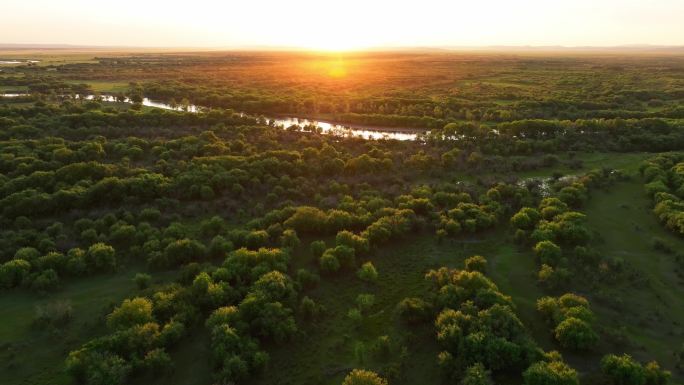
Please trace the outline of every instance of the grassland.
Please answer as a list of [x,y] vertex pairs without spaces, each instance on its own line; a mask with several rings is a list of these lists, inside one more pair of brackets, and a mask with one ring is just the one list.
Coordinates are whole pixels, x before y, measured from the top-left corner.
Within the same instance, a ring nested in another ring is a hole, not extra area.
[[[535,283],[535,263],[531,251],[512,245],[508,230],[504,226],[494,231],[473,237],[441,241],[428,234],[416,234],[369,255],[381,276],[376,284],[362,283],[352,273],[324,279],[319,287],[308,295],[326,308],[323,316],[314,323],[304,322],[301,332],[285,345],[271,347],[271,368],[278,377],[262,376],[254,378],[254,384],[337,384],[351,368],[363,366],[382,371],[384,360],[375,359],[372,348],[380,336],[388,336],[395,347],[394,355],[408,354],[402,376],[393,380],[393,384],[439,383],[441,379],[435,358],[438,350],[431,327],[406,328],[397,318],[394,307],[403,297],[428,295],[428,288],[423,276],[428,270],[444,266],[457,268],[468,255],[485,255],[490,262],[490,274],[504,293],[512,296],[522,320],[544,349],[559,349],[536,309],[536,300],[545,294]],[[628,346],[619,346],[643,360],[656,359],[667,367],[674,364],[673,353],[682,342],[676,338],[662,338],[662,334],[681,335],[681,326],[684,322],[684,309],[678,305],[684,293],[684,281],[677,271],[673,256],[653,250],[652,237],[661,237],[681,251],[684,241],[664,230],[653,217],[640,180],[635,171],[647,154],[576,154],[584,163],[584,170],[600,166],[620,168],[633,175],[631,179],[605,190],[593,193],[586,210],[591,228],[600,234],[600,250],[608,256],[622,258],[642,275],[643,284],[615,286],[597,293],[581,292],[592,300],[601,328],[614,329],[625,327],[630,342]],[[3,377],[13,384],[72,383],[62,370],[64,356],[89,338],[102,332],[103,317],[122,299],[136,293],[132,280],[134,273],[145,270],[132,265],[114,275],[92,277],[68,284],[58,292],[42,296],[26,293],[4,293],[0,298],[0,305],[6,315],[0,329],[0,339],[5,341]],[[172,374],[160,376],[141,376],[133,384],[162,384],[172,380],[186,384],[205,384],[211,381],[207,335],[200,327],[191,339],[187,339],[170,352],[177,365]],[[31,327],[37,305],[65,299],[73,304],[75,319],[65,330],[37,331]],[[360,325],[346,317],[349,309],[354,307],[357,294],[372,293],[377,300]],[[308,248],[309,239],[303,239],[302,245],[296,250],[291,271],[301,268],[315,268],[316,262]],[[595,369],[598,352],[588,356],[564,352],[574,366],[585,371]],[[549,177],[554,173],[570,171],[562,168],[551,168],[521,175],[521,177]],[[156,282],[161,283],[173,278],[173,274],[155,274]],[[610,351],[616,347],[606,342],[598,351]],[[51,346],[39,353],[31,346]],[[41,367],[36,371],[34,360],[39,360]]]
[[[204,385],[216,382],[215,339],[204,323],[217,304],[205,305],[193,284],[203,271],[213,275],[222,262],[205,252],[217,233],[239,246],[284,248],[285,217],[269,223],[284,210],[310,205],[326,210],[350,204],[357,221],[368,227],[366,212],[383,217],[383,209],[415,208],[415,230],[374,247],[356,262],[372,261],[379,274],[377,283],[362,282],[352,269],[327,275],[308,245],[322,239],[330,250],[336,246],[333,233],[302,230],[284,273],[295,278],[299,269],[320,273],[322,281],[314,288],[298,290],[292,310],[298,329],[288,340],[254,337],[271,358],[265,370],[239,382],[255,385],[339,384],[352,368],[367,368],[388,377],[392,385],[450,383],[436,359],[442,348],[435,338],[434,318],[409,326],[397,315],[396,305],[407,296],[434,299],[435,294],[423,275],[438,267],[461,268],[466,257],[482,255],[488,259],[487,274],[514,303],[515,311],[537,346],[546,351],[559,350],[585,385],[603,384],[599,366],[602,355],[627,352],[643,363],[654,359],[672,373],[674,384],[684,381],[676,355],[684,341],[684,273],[676,258],[684,243],[655,220],[638,166],[656,152],[678,149],[683,140],[684,64],[681,57],[614,57],[453,53],[357,53],[340,56],[304,53],[36,52],[0,52],[0,56],[42,60],[37,66],[8,68],[0,74],[0,90],[42,89],[41,101],[0,99],[1,200],[11,203],[0,208],[0,263],[10,262],[21,247],[33,245],[44,254],[103,241],[115,244],[120,261],[112,272],[82,276],[65,270],[52,290],[35,290],[31,282],[48,264],[36,257],[31,274],[18,287],[0,291],[0,383],[30,385],[77,383],[64,369],[65,357],[89,341],[119,333],[106,325],[106,316],[127,297],[152,295],[174,283],[190,311],[174,314],[189,327],[181,341],[168,347],[171,370],[154,373],[137,358],[125,358],[138,365],[122,383],[136,385],[178,384]],[[537,206],[541,191],[522,182],[540,178],[548,186],[563,176],[582,176],[595,169],[616,169],[628,177],[607,187],[589,189],[588,197],[570,205],[585,214],[593,240],[586,245],[599,255],[597,270],[616,272],[617,281],[584,283],[583,277],[572,277],[566,288],[589,299],[600,341],[592,350],[578,351],[562,347],[536,307],[539,297],[563,294],[538,283],[539,264],[529,243],[521,246],[508,219],[522,206]],[[357,120],[373,125],[410,125],[439,132],[446,123],[454,123],[461,138],[451,141],[432,138],[424,142],[364,141],[278,130],[226,109],[266,115],[280,113]],[[437,203],[436,192],[465,193],[482,212],[503,186],[515,193],[501,200],[501,218],[472,231],[441,235],[450,205]],[[93,92],[189,101],[215,108],[208,114],[176,113],[123,103],[67,101],[55,96],[86,83]],[[35,327],[37,307],[65,300],[73,306],[73,319],[64,327]],[[186,260],[163,266],[170,244],[188,238],[200,244]],[[221,305],[238,305],[250,289],[234,278]],[[320,316],[309,320],[297,306],[305,294],[323,308]],[[376,297],[359,321],[348,315],[362,293]],[[520,371],[494,372],[495,384],[522,384]],[[154,284],[147,290],[137,289],[132,278],[143,271],[152,275]],[[218,231],[206,230],[205,221],[217,214],[222,222]],[[158,219],[142,218],[141,210],[159,208]],[[671,246],[672,253],[655,250],[654,238]],[[370,238],[358,223],[344,225]],[[492,130],[510,122],[510,131]],[[422,198],[432,205],[421,213]],[[79,218],[91,218],[91,224],[77,224]],[[155,315],[160,326],[170,319]],[[514,131],[539,126],[539,131]]]

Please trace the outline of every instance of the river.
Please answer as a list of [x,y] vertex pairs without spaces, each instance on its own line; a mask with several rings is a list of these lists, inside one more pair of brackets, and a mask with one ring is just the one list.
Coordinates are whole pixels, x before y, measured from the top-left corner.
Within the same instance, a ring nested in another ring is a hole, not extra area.
[[[316,131],[326,134],[349,137],[357,137],[376,140],[391,139],[403,141],[416,140],[421,130],[393,130],[390,128],[381,128],[350,124],[339,124],[322,120],[317,120],[293,117],[259,117],[249,114],[241,114],[247,116],[252,116],[263,119],[270,125],[292,130],[305,131]],[[193,104],[181,106],[154,101],[148,98],[143,98],[142,105],[162,109],[195,113],[201,112],[207,109]],[[107,102],[117,102],[117,97],[109,95],[89,95],[84,98],[91,101],[97,98]],[[6,94],[0,94],[3,97],[14,97],[27,96],[30,94],[14,93],[8,93]],[[134,103],[129,98],[125,98],[124,103]]]

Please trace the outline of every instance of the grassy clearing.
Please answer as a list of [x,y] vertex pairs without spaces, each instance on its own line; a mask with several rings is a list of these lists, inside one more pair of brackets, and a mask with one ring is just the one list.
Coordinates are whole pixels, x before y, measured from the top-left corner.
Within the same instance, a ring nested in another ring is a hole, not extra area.
[[[100,275],[71,280],[60,290],[43,296],[23,290],[5,292],[0,297],[1,318],[0,327],[0,362],[0,384],[32,384],[72,384],[72,379],[63,372],[64,361],[69,352],[76,349],[89,340],[104,333],[104,318],[115,304],[120,303],[123,299],[134,295],[137,291],[132,279],[137,272],[141,271],[141,266],[131,266],[113,275]],[[65,327],[58,329],[51,328],[36,330],[32,326],[37,306],[56,301],[69,301],[73,309],[73,318]],[[168,278],[171,272],[152,275],[156,281]]]
[[28,87],[24,86],[8,86],[0,85],[0,93],[8,91],[26,91]]
[[[621,258],[635,269],[641,278],[634,284],[625,284],[602,288],[600,295],[601,301],[594,301],[594,307],[601,322],[605,327],[614,328],[624,326],[633,345],[625,348],[635,356],[643,360],[657,359],[664,367],[672,370],[674,366],[673,352],[681,347],[684,340],[684,279],[678,270],[673,256],[653,249],[652,242],[654,236],[663,239],[678,251],[684,250],[684,240],[670,233],[659,224],[651,211],[651,203],[643,190],[643,182],[636,177],[629,181],[619,184],[606,191],[596,192],[586,208],[590,227],[600,233],[602,241],[598,247],[606,256]],[[673,372],[678,382],[684,379],[681,372]]]
[[[443,382],[436,362],[439,349],[431,322],[418,327],[407,327],[399,322],[395,314],[396,304],[405,297],[427,295],[430,289],[423,277],[427,270],[444,266],[460,268],[465,258],[478,254],[488,257],[490,268],[490,274],[505,293],[513,296],[523,320],[532,332],[539,329],[537,325],[541,322],[533,305],[540,294],[529,272],[534,268],[534,261],[530,256],[510,248],[504,229],[489,232],[485,234],[456,240],[446,240],[440,243],[432,235],[420,234],[393,243],[359,261],[371,260],[380,274],[377,284],[362,283],[351,271],[336,277],[322,277],[321,286],[306,294],[327,309],[323,318],[310,324],[302,324],[300,333],[293,341],[281,346],[268,348],[271,354],[270,373],[278,373],[278,384],[339,384],[347,372],[356,367],[364,367],[383,372],[388,370],[388,364],[397,358],[396,352],[384,359],[373,356],[369,349],[380,336],[386,335],[398,344],[406,347],[410,358],[401,369],[399,377],[392,379],[392,384],[437,384]],[[346,316],[349,309],[355,307],[356,295],[370,293],[376,295],[376,303],[359,328]],[[295,259],[296,267],[313,267],[315,262],[310,254],[302,248]],[[274,377],[264,377],[254,380],[256,384],[273,383]],[[361,344],[368,349],[364,359],[359,359],[358,348]]]
[[128,82],[97,81],[87,80],[70,80],[66,83],[79,84],[86,84],[90,85],[92,89],[96,92],[107,93],[113,93],[124,92],[128,90],[129,86]]

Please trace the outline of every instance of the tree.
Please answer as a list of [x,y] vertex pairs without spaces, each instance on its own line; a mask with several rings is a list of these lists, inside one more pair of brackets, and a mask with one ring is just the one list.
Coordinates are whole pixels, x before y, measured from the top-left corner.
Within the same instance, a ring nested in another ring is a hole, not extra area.
[[528,230],[532,229],[539,219],[540,215],[536,209],[528,207],[524,207],[517,213],[511,217],[511,224],[515,227],[519,229],[524,229]]
[[321,240],[319,240],[311,242],[310,247],[311,253],[313,254],[314,258],[320,258],[323,254],[327,248],[325,242]]
[[10,288],[19,285],[28,276],[31,269],[31,265],[28,261],[21,259],[13,259],[13,260],[6,262],[0,266],[0,287]]
[[416,323],[425,321],[431,315],[431,305],[420,298],[408,297],[400,301],[397,307],[397,311],[400,317],[405,321],[409,323]]
[[609,382],[614,385],[644,385],[646,382],[646,376],[643,368],[640,363],[634,361],[630,355],[624,354],[620,356],[609,354],[602,358],[601,363],[601,370],[603,374]]
[[285,227],[293,228],[299,233],[303,233],[320,234],[325,230],[327,217],[325,213],[319,209],[314,207],[303,206],[297,208],[294,214],[284,222]]
[[374,372],[366,370],[354,369],[347,375],[341,385],[388,385],[387,381],[379,376]]
[[319,259],[320,268],[322,272],[328,274],[332,274],[336,272],[340,269],[340,263],[332,250],[334,249],[327,249]]
[[477,271],[482,273],[486,273],[487,265],[487,261],[483,256],[476,255],[466,259],[464,263],[465,270],[470,271]]
[[233,250],[234,247],[232,242],[220,235],[216,235],[211,241],[208,249],[208,253],[210,257],[217,258],[225,258],[229,252]]
[[563,347],[580,350],[588,349],[594,347],[598,341],[598,336],[587,322],[578,318],[570,317],[565,319],[557,325],[554,331],[554,334],[556,338]]
[[150,351],[145,354],[143,361],[143,365],[150,370],[157,373],[160,373],[168,371],[173,367],[173,363],[168,353],[162,348],[158,348]]
[[341,246],[346,246],[354,250],[356,254],[360,254],[368,252],[369,248],[369,244],[368,239],[358,235],[346,230],[344,230],[337,233],[336,238],[336,245]]
[[257,249],[266,246],[269,241],[270,237],[269,233],[264,230],[256,230],[248,233],[245,239],[246,246],[251,249]]
[[280,243],[282,247],[293,249],[300,245],[300,241],[295,230],[287,229],[283,233],[280,238]]
[[480,363],[476,363],[466,369],[465,375],[461,381],[461,385],[493,385],[493,382],[490,376],[490,372]]
[[133,280],[140,291],[149,287],[151,283],[151,276],[148,274],[142,273],[138,273],[134,276]]
[[261,276],[252,286],[252,293],[256,293],[269,301],[276,302],[291,303],[297,295],[292,282],[289,276],[278,271],[271,271]]
[[265,339],[271,339],[277,342],[282,342],[297,331],[296,325],[292,316],[292,311],[279,302],[268,302],[268,299],[254,293],[249,295],[239,304],[239,310],[244,319],[248,324],[252,335]]
[[153,321],[152,308],[152,302],[146,298],[136,297],[137,298],[123,300],[123,303],[107,316],[107,324],[110,329],[117,330],[126,329],[136,325],[141,325]]
[[132,366],[121,357],[115,354],[108,352],[101,352],[93,350],[83,349],[70,353],[66,361],[66,371],[82,382],[88,385],[117,385],[124,384],[126,379],[132,370]]
[[53,289],[57,287],[59,283],[59,278],[55,270],[51,269],[47,269],[42,271],[35,276],[31,282],[31,288],[39,292],[45,292],[49,290]]
[[203,259],[206,254],[206,249],[203,244],[195,240],[184,238],[169,243],[164,250],[164,260],[160,261],[162,265],[166,267]]
[[366,282],[376,282],[378,278],[378,274],[372,262],[365,262],[357,272],[357,277],[362,280]]
[[90,246],[86,255],[86,262],[91,270],[96,271],[113,271],[116,267],[116,254],[114,249],[112,246],[102,243],[97,243]]
[[645,365],[644,369],[646,377],[646,385],[664,385],[668,383],[671,377],[671,372],[661,369],[659,364],[655,361],[651,361]]
[[562,361],[554,361],[549,362],[541,361],[533,364],[523,373],[524,385],[579,385],[579,381],[577,372]]
[[621,356],[610,354],[603,357],[601,361],[601,370],[608,383],[615,385],[664,385],[668,383],[671,376],[670,372],[661,369],[658,363],[654,361],[650,362],[643,366],[626,353]]
[[561,248],[554,243],[548,240],[544,240],[537,243],[534,248],[534,252],[539,259],[541,264],[545,264],[553,267],[557,265],[560,260],[562,253]]

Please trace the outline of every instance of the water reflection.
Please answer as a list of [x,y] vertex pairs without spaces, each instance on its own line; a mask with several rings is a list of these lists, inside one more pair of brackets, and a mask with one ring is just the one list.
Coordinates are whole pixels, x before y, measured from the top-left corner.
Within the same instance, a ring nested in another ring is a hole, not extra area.
[[[323,121],[292,117],[273,118],[263,117],[264,121],[271,126],[304,132],[319,132],[323,134],[333,135],[347,137],[356,137],[376,140],[391,139],[403,141],[418,139],[418,130],[414,131],[406,130],[407,131],[393,130],[390,128],[383,128],[354,125],[344,125]],[[148,98],[143,98],[142,105],[144,106],[169,110],[197,113],[206,109],[202,107],[190,104],[186,105],[175,105],[154,101]],[[82,97],[87,100],[100,100],[108,102],[117,102],[134,103],[131,99],[127,97],[121,100],[114,96],[108,95],[88,95]],[[9,93],[1,95],[4,97],[14,97],[27,96],[30,94],[24,93]],[[75,98],[81,98],[80,94]],[[248,116],[247,114],[240,114]]]
[[29,64],[38,63],[41,61],[35,60],[0,60],[0,65],[10,65],[25,64]]

